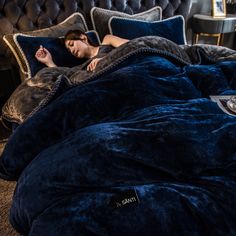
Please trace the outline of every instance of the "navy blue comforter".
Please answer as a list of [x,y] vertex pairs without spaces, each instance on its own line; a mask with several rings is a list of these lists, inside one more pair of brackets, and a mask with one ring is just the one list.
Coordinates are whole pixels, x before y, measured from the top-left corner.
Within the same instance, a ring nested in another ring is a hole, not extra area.
[[19,126],[11,137],[1,157],[0,167],[1,177],[7,179],[19,179],[14,195],[10,216],[11,223],[16,230],[25,235],[38,236],[63,235],[120,235],[196,235],[236,235],[236,117],[224,113],[217,105],[209,99],[209,95],[217,95],[236,94],[236,61],[227,61],[221,60],[215,63],[193,65],[180,63],[172,58],[155,53],[142,53],[126,58],[123,62],[100,75],[79,85],[69,88]]

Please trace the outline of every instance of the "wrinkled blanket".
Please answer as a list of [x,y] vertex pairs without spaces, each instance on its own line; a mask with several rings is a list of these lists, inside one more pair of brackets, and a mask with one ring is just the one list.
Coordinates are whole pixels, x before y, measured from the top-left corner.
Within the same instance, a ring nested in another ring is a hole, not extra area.
[[[209,99],[209,95],[219,95],[236,94],[236,67],[235,52],[224,48],[205,46],[178,46],[165,40],[151,37],[134,40],[112,52],[98,66],[98,70],[92,75],[80,68],[66,69],[62,75],[59,67],[55,73],[54,80],[44,94],[45,98],[40,97],[34,104],[33,111],[19,110],[18,116],[20,125],[10,138],[0,159],[0,176],[5,179],[18,181],[14,196],[10,214],[10,222],[17,231],[25,235],[186,235],[236,235],[236,229],[236,144],[236,117],[224,113],[217,105]],[[5,118],[15,106],[9,103],[5,108]],[[44,83],[39,84],[40,80],[36,78],[37,83],[44,89]],[[50,72],[46,70],[40,74]]]
[[103,74],[112,67],[129,57],[145,53],[153,53],[167,57],[171,60],[179,64],[204,64],[213,63],[220,60],[235,60],[236,56],[236,52],[227,48],[210,45],[199,45],[191,46],[185,45],[179,46],[169,40],[158,37],[149,36],[132,40],[124,45],[114,50],[105,57],[98,65],[96,69],[96,73],[92,76],[90,72],[86,72],[86,67],[90,60],[83,64],[73,68],[57,67],[59,68],[46,68],[42,70],[34,77],[26,80],[16,89],[10,98],[6,103],[2,110],[2,116],[6,121],[20,124],[30,117],[56,97],[71,87],[98,76],[99,74]]

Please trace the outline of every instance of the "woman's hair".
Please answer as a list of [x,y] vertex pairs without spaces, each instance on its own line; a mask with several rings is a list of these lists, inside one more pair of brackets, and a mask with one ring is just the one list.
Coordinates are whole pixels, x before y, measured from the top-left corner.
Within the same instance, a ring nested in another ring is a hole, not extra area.
[[69,30],[66,34],[64,38],[64,43],[68,40],[82,40],[81,35],[85,35],[87,38],[89,44],[93,46],[96,46],[90,39],[86,34],[85,32],[80,29],[75,29],[77,30]]

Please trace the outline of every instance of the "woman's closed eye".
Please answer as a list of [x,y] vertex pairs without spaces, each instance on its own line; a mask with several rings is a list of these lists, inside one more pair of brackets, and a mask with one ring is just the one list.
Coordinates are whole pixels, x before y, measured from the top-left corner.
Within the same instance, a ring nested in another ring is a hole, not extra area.
[[67,46],[66,44],[66,48],[70,51],[70,48],[72,48],[74,44],[73,41],[68,41]]

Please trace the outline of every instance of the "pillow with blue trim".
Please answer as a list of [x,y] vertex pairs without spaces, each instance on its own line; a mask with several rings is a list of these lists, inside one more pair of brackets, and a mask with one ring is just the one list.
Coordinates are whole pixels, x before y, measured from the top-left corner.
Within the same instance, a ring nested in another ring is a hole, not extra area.
[[[45,67],[45,64],[38,61],[35,57],[35,52],[39,49],[40,45],[48,49],[52,56],[53,60],[57,66],[72,67],[84,63],[87,59],[82,58],[82,59],[78,58],[74,56],[68,51],[64,45],[62,38],[56,37],[39,37],[22,34],[19,33],[14,35],[13,39],[17,47],[15,50],[19,52],[16,54],[20,55],[20,60],[18,57],[18,62],[21,69],[27,76],[29,78],[33,77],[38,71]],[[96,32],[94,31],[89,31],[85,33],[94,45],[100,45],[100,41]]]
[[119,18],[121,17],[111,17],[109,21],[109,28],[110,34],[123,38],[131,40],[132,39],[145,36],[157,36],[165,38],[172,41],[177,44],[181,45],[186,44],[185,25],[185,21],[182,15],[171,17],[164,20],[152,22],[138,20]]

